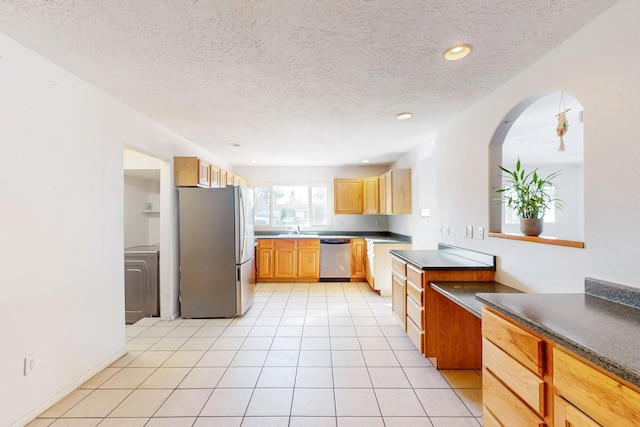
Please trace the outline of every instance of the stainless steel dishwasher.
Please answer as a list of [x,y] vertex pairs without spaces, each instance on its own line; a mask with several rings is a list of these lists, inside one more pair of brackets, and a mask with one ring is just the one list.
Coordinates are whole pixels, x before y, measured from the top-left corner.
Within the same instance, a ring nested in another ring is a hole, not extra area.
[[320,281],[350,281],[350,239],[320,239]]

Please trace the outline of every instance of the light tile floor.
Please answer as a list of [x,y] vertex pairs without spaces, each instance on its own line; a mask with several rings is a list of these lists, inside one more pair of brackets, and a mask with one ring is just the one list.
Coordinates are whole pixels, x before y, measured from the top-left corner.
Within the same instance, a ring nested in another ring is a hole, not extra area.
[[475,371],[438,371],[416,351],[392,313],[389,302],[372,291],[367,283],[258,283],[255,303],[244,317],[233,319],[180,319],[169,322],[149,317],[127,327],[128,353],[39,416],[29,426],[76,427],[95,426],[108,427],[208,427],[268,426],[315,427],[385,426],[476,427],[482,424],[481,376]]

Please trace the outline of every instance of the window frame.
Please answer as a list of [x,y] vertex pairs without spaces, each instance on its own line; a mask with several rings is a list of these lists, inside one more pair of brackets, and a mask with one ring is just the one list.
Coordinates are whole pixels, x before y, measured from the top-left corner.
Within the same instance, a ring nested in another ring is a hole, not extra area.
[[[263,182],[253,183],[254,193],[254,206],[256,206],[256,211],[254,218],[258,211],[255,202],[256,188],[269,187],[269,224],[254,224],[254,227],[259,230],[270,230],[275,231],[288,230],[292,227],[289,225],[273,225],[273,218],[274,207],[273,198],[273,187],[285,186],[298,187],[307,187],[308,197],[308,212],[310,225],[304,225],[300,226],[309,229],[318,229],[329,228],[332,226],[333,190],[332,182],[288,182],[279,181],[275,182]],[[311,223],[312,217],[313,200],[312,195],[313,188],[319,188],[326,188],[326,206],[327,212],[326,219],[326,223],[322,224],[315,224]]]

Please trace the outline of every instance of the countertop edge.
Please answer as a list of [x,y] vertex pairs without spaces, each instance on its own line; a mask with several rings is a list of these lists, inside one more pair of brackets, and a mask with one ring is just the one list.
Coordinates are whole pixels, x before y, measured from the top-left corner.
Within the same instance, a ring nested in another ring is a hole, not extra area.
[[[563,335],[556,333],[551,329],[537,322],[532,321],[519,313],[492,302],[484,297],[482,293],[478,293],[475,297],[485,305],[510,318],[528,328],[553,341],[563,347],[628,382],[640,387],[640,375],[632,370],[623,367],[614,361],[581,344],[569,339]],[[485,294],[490,297],[493,294]]]
[[[495,271],[495,266],[488,265],[479,263],[478,261],[468,260],[468,261],[477,263],[482,265],[472,266],[425,266],[420,264],[413,260],[402,255],[395,250],[390,250],[391,254],[407,262],[420,267],[423,271],[428,270],[448,270],[452,271],[463,270],[490,270]],[[449,255],[458,257],[457,255],[453,255],[449,254]],[[459,257],[459,258],[467,259],[463,257]]]

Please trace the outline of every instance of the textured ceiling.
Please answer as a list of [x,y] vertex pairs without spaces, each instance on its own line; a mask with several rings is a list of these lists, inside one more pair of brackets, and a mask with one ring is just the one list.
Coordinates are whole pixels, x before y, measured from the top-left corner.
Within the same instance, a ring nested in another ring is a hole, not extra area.
[[[306,165],[310,159],[317,165],[359,164],[363,158],[375,163],[390,163],[425,140],[425,136],[437,130],[451,116],[491,92],[616,2],[611,0],[269,0],[1,0],[0,5],[0,31],[236,166],[256,160],[263,165]],[[443,51],[455,42],[474,45],[472,55],[456,63],[442,60]],[[411,120],[398,122],[394,115],[407,110],[415,114]]]

